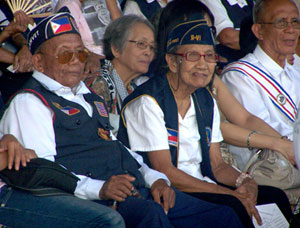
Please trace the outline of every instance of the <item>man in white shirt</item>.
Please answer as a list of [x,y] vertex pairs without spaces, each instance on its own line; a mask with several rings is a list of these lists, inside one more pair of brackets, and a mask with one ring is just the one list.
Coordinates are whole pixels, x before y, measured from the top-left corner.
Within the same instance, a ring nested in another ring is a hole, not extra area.
[[[300,31],[300,26],[299,13],[295,3],[291,0],[258,0],[254,7],[254,24],[252,27],[252,31],[258,39],[258,44],[253,53],[247,55],[239,61],[228,66],[223,70],[222,75],[224,81],[233,94],[248,111],[262,119],[275,129],[282,135],[287,137],[292,140],[293,138],[293,126],[298,104],[300,99],[299,93],[300,83],[300,78],[294,67],[287,63],[286,59],[288,55],[294,54]],[[242,152],[238,149],[231,148],[231,151],[239,157],[238,161],[241,168],[244,166],[250,156],[249,151],[245,150]],[[248,147],[251,148],[251,135],[248,136]]]
[[[123,221],[117,213],[104,205],[113,206],[122,216],[127,226],[132,227],[189,227],[206,226],[217,216],[222,218],[222,225],[214,227],[232,227],[232,224],[241,224],[230,209],[199,200],[184,194],[169,187],[170,183],[165,175],[148,167],[139,155],[125,148],[112,134],[104,101],[94,93],[90,92],[81,80],[88,55],[84,47],[73,18],[69,13],[59,13],[42,20],[29,34],[28,39],[35,69],[32,77],[22,91],[15,96],[6,110],[0,122],[0,134],[13,134],[27,148],[34,149],[38,157],[55,161],[74,173],[79,179],[73,195],[37,199],[14,189],[11,197],[17,201],[21,197],[20,203],[29,202],[27,208],[21,207],[20,211],[29,210],[39,214],[39,222],[44,225],[31,224],[29,216],[24,213],[18,217],[31,226],[46,227],[80,227],[76,222],[66,223],[70,220],[82,221],[85,217],[87,222],[81,223],[81,227],[104,227],[124,227]],[[8,216],[8,220],[15,220],[14,224],[7,222],[9,226],[16,227],[20,221]],[[53,218],[56,222],[51,223],[48,214],[49,210],[54,213]],[[68,218],[63,222],[61,217]],[[13,204],[14,209],[20,207]],[[4,191],[4,201],[6,196]]]

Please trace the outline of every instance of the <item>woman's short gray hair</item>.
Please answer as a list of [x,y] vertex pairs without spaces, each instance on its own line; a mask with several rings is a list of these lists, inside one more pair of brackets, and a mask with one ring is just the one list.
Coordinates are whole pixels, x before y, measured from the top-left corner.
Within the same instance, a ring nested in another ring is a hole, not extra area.
[[106,29],[103,40],[104,56],[105,54],[106,59],[110,60],[114,59],[114,56],[111,48],[112,46],[121,52],[123,51],[126,44],[132,31],[132,29],[135,25],[140,23],[144,24],[150,28],[153,32],[154,34],[154,28],[153,26],[148,20],[136,15],[125,15],[111,22]]

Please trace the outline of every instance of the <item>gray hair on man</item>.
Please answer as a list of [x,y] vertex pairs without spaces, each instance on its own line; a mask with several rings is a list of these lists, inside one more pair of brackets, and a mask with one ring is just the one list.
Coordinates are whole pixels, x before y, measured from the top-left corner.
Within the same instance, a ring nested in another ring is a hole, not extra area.
[[[263,21],[263,17],[265,5],[269,0],[256,0],[253,9],[253,22],[257,24],[261,23]],[[289,0],[295,4],[299,12],[300,3],[300,0]]]

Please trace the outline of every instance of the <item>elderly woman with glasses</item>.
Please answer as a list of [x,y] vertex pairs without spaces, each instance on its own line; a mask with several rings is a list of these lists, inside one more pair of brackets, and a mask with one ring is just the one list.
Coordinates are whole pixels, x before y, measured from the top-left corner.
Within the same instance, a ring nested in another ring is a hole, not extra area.
[[88,78],[85,83],[99,95],[104,96],[109,112],[110,121],[114,128],[113,132],[116,133],[118,129],[119,121],[119,116],[123,101],[135,88],[138,85],[145,81],[148,78],[140,76],[148,72],[148,68],[155,54],[154,28],[147,20],[135,15],[126,15],[114,21],[108,26],[104,35],[103,46],[104,44],[104,53],[106,57],[100,71],[100,76],[96,78]]
[[166,174],[174,187],[195,197],[212,202],[232,207],[238,215],[245,227],[253,227],[251,216],[255,217],[260,224],[261,219],[255,205],[277,201],[279,207],[285,208],[286,216],[291,216],[287,198],[281,190],[270,187],[259,188],[251,176],[245,173],[241,173],[224,162],[221,156],[219,143],[223,140],[220,128],[220,117],[217,105],[210,91],[218,58],[215,52],[215,44],[211,30],[203,16],[201,19],[198,15],[185,15],[182,21],[176,25],[168,35],[165,58],[168,64],[167,73],[154,77],[139,87],[125,99],[121,115],[122,119],[117,137],[127,146],[135,151],[139,151],[153,168]]

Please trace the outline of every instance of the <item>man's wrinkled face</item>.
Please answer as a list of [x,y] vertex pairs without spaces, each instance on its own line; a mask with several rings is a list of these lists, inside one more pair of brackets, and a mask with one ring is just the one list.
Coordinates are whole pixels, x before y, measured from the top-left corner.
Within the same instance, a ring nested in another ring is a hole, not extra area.
[[[262,24],[260,26],[260,33],[261,37],[259,37],[264,50],[268,53],[271,57],[276,59],[276,56],[285,56],[289,54],[294,54],[300,32],[300,29],[294,28],[290,22],[297,20],[299,17],[299,13],[295,5],[292,1],[288,0],[273,0],[267,2],[265,6]],[[283,28],[279,28],[273,23],[278,23],[284,21],[288,22],[287,27]]]
[[[40,66],[38,70],[46,75],[51,78],[55,80],[64,86],[72,88],[78,85],[80,81],[83,77],[85,62],[78,54],[85,50],[84,46],[79,35],[75,34],[64,34],[53,38],[45,42],[41,48],[40,52],[36,55],[40,55]],[[65,63],[61,60],[61,56],[65,56],[71,53],[73,53],[72,59],[69,62]]]

